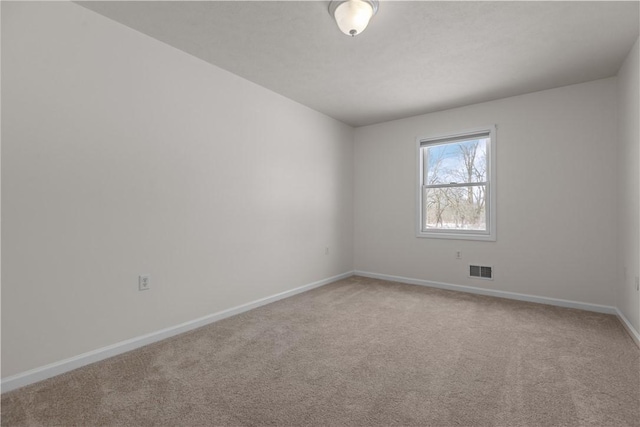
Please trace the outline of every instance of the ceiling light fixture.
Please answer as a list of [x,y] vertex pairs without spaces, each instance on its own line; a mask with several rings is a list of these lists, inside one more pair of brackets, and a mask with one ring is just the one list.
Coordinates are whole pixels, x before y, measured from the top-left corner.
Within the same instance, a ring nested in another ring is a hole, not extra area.
[[372,16],[377,14],[379,2],[376,0],[332,0],[329,5],[329,13],[335,20],[340,30],[345,34],[353,37],[365,30]]

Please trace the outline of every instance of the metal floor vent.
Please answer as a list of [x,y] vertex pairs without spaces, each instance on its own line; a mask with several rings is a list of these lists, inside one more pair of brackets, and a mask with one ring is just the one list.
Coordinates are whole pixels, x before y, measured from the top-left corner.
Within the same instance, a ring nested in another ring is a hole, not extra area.
[[469,276],[472,277],[493,280],[492,270],[492,266],[487,266],[469,265]]

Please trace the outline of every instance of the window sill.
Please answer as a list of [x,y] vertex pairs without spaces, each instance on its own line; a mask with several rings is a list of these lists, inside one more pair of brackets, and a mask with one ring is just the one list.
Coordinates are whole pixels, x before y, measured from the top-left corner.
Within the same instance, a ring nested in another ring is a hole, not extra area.
[[421,238],[431,238],[440,239],[461,240],[486,241],[491,241],[495,242],[497,240],[495,234],[468,233],[442,232],[425,232],[419,231],[416,235],[416,237]]

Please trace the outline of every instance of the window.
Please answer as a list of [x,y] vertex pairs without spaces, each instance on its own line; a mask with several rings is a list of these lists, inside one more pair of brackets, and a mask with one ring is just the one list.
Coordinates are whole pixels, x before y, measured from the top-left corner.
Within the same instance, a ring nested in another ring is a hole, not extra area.
[[418,153],[418,219],[417,236],[422,237],[496,241],[495,212],[496,195],[495,188],[495,125],[483,129],[441,137],[429,138],[419,138],[417,143]]

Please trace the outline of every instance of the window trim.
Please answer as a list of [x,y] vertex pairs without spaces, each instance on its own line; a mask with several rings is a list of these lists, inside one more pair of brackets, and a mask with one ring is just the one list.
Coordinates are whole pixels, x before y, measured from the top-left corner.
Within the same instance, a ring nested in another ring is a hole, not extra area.
[[[455,239],[466,240],[497,241],[496,224],[497,211],[496,172],[496,165],[497,125],[490,125],[459,132],[426,136],[416,138],[417,179],[416,184],[416,237],[421,238]],[[485,206],[488,218],[487,225],[487,231],[461,230],[438,230],[422,231],[422,217],[424,169],[423,158],[421,151],[422,146],[432,142],[461,139],[483,133],[489,133],[489,138],[487,158],[489,165],[487,169],[486,190],[488,202]]]

